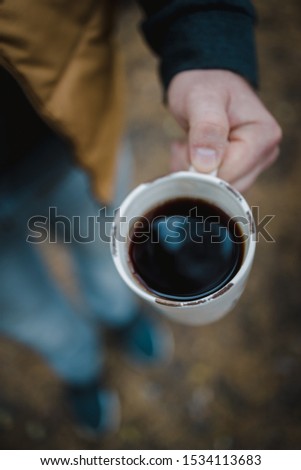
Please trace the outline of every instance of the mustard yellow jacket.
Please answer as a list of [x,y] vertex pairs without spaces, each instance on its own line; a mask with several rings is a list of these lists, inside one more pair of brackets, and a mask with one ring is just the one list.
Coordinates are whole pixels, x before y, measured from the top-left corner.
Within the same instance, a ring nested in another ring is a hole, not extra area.
[[109,199],[111,195],[115,161],[113,157],[116,153],[122,123],[123,81],[119,55],[112,32],[114,20],[114,0],[1,0],[0,5],[0,63],[14,76],[33,105],[43,119],[56,130],[67,137],[73,145],[75,155],[82,166],[91,174],[94,191],[103,200]]

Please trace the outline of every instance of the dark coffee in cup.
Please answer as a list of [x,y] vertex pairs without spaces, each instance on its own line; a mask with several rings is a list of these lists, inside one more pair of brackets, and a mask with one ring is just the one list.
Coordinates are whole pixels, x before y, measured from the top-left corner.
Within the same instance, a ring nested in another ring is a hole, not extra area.
[[129,254],[134,274],[141,284],[149,291],[162,298],[178,301],[190,301],[205,297],[224,287],[235,275],[241,267],[244,255],[244,236],[238,222],[216,206],[204,200],[184,197],[167,201],[151,210],[143,216],[136,219],[131,228]]

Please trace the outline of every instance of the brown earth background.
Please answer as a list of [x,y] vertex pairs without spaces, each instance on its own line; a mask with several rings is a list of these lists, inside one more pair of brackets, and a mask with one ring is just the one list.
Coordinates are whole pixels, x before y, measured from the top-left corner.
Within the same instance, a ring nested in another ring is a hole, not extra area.
[[[113,436],[89,442],[77,436],[63,401],[62,384],[33,352],[4,338],[0,339],[0,449],[6,449],[225,449],[301,449],[301,309],[300,268],[301,264],[300,233],[301,106],[301,5],[299,0],[256,2],[260,20],[257,32],[261,85],[260,94],[264,102],[281,124],[284,134],[281,157],[274,167],[262,175],[246,196],[251,206],[260,206],[260,215],[275,214],[268,228],[276,243],[259,240],[255,263],[245,294],[233,312],[222,320],[209,326],[193,328],[170,323],[176,342],[175,356],[169,367],[150,371],[136,371],[128,367],[119,353],[108,344],[108,383],[120,392],[123,414],[121,430]],[[156,61],[142,41],[137,28],[140,16],[137,6],[129,5],[121,14],[118,36],[124,49],[128,93],[127,132],[131,139],[135,157],[135,184],[168,172],[169,145],[172,138],[182,135],[161,102],[161,91],[156,72]],[[55,258],[54,269],[59,272],[64,259],[63,255]]]

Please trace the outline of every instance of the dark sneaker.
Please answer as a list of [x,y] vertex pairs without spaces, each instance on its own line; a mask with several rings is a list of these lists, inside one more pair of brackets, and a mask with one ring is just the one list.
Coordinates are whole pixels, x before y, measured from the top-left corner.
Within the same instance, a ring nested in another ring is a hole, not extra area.
[[168,362],[171,358],[173,353],[174,345],[173,337],[170,329],[161,322],[145,314],[138,313],[132,321],[123,327],[116,330],[114,334],[123,351],[132,364],[139,366],[150,366],[161,365]]
[[114,432],[118,430],[120,423],[120,405],[118,396],[115,392],[101,388],[97,382],[93,382],[85,385],[69,385],[67,389],[67,395],[73,416],[76,422],[78,431],[87,437],[96,437],[108,433]]

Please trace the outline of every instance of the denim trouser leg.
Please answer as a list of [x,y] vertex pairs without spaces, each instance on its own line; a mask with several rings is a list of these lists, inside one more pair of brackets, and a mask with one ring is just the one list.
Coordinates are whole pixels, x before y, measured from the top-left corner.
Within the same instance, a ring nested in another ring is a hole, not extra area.
[[30,347],[41,355],[52,368],[65,380],[74,383],[80,383],[94,379],[100,372],[101,367],[98,342],[93,325],[84,320],[80,315],[76,313],[52,280],[36,248],[25,241],[24,232],[18,227],[14,227],[0,237],[0,332]]
[[[19,177],[12,177],[13,184],[7,184],[7,178],[1,179],[0,190],[0,334],[4,334],[27,345],[40,354],[57,373],[67,381],[74,383],[82,383],[97,377],[101,370],[102,357],[100,353],[99,332],[95,323],[95,317],[111,325],[120,325],[130,318],[134,310],[133,297],[120,279],[111,260],[108,243],[103,243],[98,239],[89,244],[72,242],[68,247],[74,260],[83,295],[86,301],[86,311],[76,312],[50,275],[35,245],[26,242],[26,231],[27,221],[34,215],[48,215],[49,206],[56,206],[59,213],[70,217],[77,214],[83,222],[83,233],[85,233],[85,216],[98,214],[98,209],[89,192],[87,178],[83,172],[70,164],[64,176],[59,183],[55,183],[55,166],[66,160],[66,149],[57,138],[52,138],[37,149],[41,163],[45,160],[43,153],[48,154],[51,160],[51,178],[47,178],[47,171],[42,173],[43,177],[32,180],[31,176],[35,169],[34,165],[30,169],[30,159],[26,168],[27,174],[20,172]],[[22,187],[18,183],[18,178],[22,183]]]
[[[135,298],[117,272],[110,253],[110,232],[114,206],[116,208],[118,199],[125,196],[129,178],[126,174],[130,167],[130,154],[125,146],[121,154],[119,172],[117,176],[117,196],[111,206],[100,206],[91,196],[87,174],[79,169],[74,167],[62,183],[49,193],[47,205],[53,205],[56,211],[58,223],[52,220],[52,237],[59,236],[68,241],[65,245],[69,251],[74,263],[74,267],[79,283],[85,307],[92,316],[108,326],[121,326],[129,321],[135,313]],[[69,218],[65,225],[60,222],[62,216]]]

